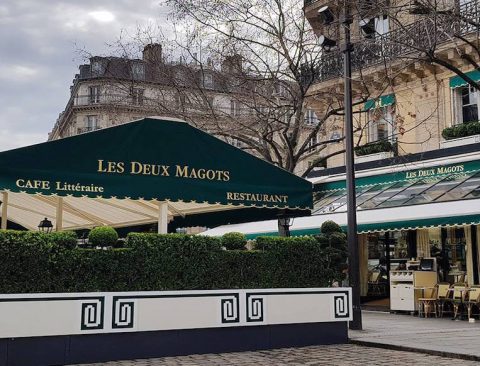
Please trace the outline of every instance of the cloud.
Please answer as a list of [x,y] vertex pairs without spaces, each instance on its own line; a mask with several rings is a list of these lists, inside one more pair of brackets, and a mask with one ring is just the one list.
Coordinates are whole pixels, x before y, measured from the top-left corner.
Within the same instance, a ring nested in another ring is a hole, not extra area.
[[19,82],[31,81],[38,75],[39,71],[34,67],[22,65],[0,65],[0,80],[4,81]]
[[69,98],[70,86],[80,64],[84,63],[86,55],[104,55],[113,53],[114,49],[106,44],[115,44],[122,34],[135,35],[137,28],[149,26],[154,22],[168,32],[169,26],[166,20],[169,9],[158,1],[142,0],[104,0],[100,3],[93,0],[84,0],[80,2],[69,0],[3,0],[0,5],[0,98],[2,105],[0,112],[0,149],[4,150],[46,140],[59,114],[64,109]]
[[107,23],[111,22],[115,20],[115,15],[108,11],[94,11],[89,13],[88,14],[88,15],[98,22]]

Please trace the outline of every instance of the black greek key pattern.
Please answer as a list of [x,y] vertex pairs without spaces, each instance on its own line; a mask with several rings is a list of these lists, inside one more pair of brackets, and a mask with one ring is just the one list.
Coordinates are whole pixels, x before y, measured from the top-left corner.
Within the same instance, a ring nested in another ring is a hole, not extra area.
[[258,296],[251,294],[246,294],[246,322],[264,322],[264,299],[262,296]]
[[239,295],[232,295],[232,296],[221,298],[220,302],[221,304],[221,320],[223,324],[230,323],[239,323]]
[[113,313],[112,322],[112,329],[117,329],[134,328],[134,317],[135,305],[134,301],[126,299],[119,299],[115,297],[113,299],[113,304],[112,315]]
[[349,301],[348,294],[340,294],[338,295],[334,295],[333,300],[334,298],[334,312],[335,318],[348,318],[350,317],[349,310],[350,306],[349,305]]
[[102,298],[97,300],[92,300],[86,301],[81,304],[81,330],[94,330],[103,329],[104,323],[104,299]]

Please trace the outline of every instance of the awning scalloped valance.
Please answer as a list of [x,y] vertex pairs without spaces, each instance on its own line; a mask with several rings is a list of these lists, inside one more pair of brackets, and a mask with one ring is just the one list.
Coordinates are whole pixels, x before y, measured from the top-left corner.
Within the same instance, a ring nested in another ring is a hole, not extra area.
[[[449,84],[451,89],[452,88],[453,89],[466,86],[468,85],[467,81],[460,76],[459,77],[458,75],[451,78]],[[465,75],[466,75],[470,78],[476,82],[480,82],[480,70],[472,70],[474,71],[466,72]]]
[[375,99],[371,99],[366,102],[363,109],[364,111],[368,111],[372,109],[382,108],[383,107],[395,104],[395,94],[388,94],[390,95],[385,95]]

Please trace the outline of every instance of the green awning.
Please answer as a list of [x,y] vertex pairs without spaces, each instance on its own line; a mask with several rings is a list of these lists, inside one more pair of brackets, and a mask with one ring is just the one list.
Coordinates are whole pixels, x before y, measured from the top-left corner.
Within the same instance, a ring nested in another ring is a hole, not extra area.
[[371,99],[366,102],[364,106],[363,111],[368,111],[372,109],[382,108],[383,107],[395,104],[395,94],[389,94],[375,99]]
[[[460,87],[463,87],[468,85],[467,81],[466,81],[460,76],[455,76],[451,78],[450,77],[450,82],[449,84],[452,89]],[[467,76],[476,82],[480,82],[480,70],[475,70],[465,73]]]
[[[420,205],[393,207],[377,209],[357,210],[358,233],[380,232],[385,231],[410,230],[424,228],[472,225],[480,223],[480,212],[479,199],[463,201],[430,203]],[[347,215],[345,211],[336,213],[326,213],[305,217],[295,218],[290,229],[291,236],[315,235],[320,233],[320,229],[323,223],[330,220],[339,224],[345,232],[347,228]],[[278,235],[278,226],[276,221],[270,220],[217,227],[201,234],[211,236],[221,236],[229,231],[242,232],[250,239],[260,236],[271,236]]]
[[309,210],[312,206],[312,184],[305,180],[236,148],[186,123],[174,120],[146,118],[142,120],[71,137],[12,150],[0,153],[0,190],[33,194],[114,199],[124,198],[178,202],[190,202],[226,205],[230,210],[233,206],[301,210]]

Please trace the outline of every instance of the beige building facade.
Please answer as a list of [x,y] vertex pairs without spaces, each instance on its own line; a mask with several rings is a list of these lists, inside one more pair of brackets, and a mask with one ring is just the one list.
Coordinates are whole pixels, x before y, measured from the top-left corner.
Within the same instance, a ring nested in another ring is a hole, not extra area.
[[[456,142],[442,134],[446,128],[478,120],[479,92],[458,76],[456,70],[469,76],[477,83],[479,74],[474,66],[479,61],[478,44],[478,1],[447,1],[441,2],[425,1],[425,9],[419,9],[413,2],[398,0],[384,6],[379,2],[369,2],[362,11],[362,1],[352,3],[353,22],[351,26],[354,49],[352,59],[356,140],[356,146],[370,145],[382,140],[388,142],[380,151],[357,149],[357,162],[362,162],[440,149],[458,144],[478,142],[478,138],[464,138]],[[325,49],[316,77],[316,82],[310,90],[312,106],[321,116],[335,101],[343,98],[342,61],[343,55],[339,46],[342,42],[342,25],[340,21],[343,1],[305,0],[305,15],[318,36],[324,36],[337,42],[331,50]],[[327,136],[343,136],[343,116],[329,120],[326,127]],[[345,164],[343,153],[328,159],[327,167],[341,166]],[[319,12],[327,6],[336,20],[327,25]],[[330,148],[328,154],[344,149],[343,142]]]

